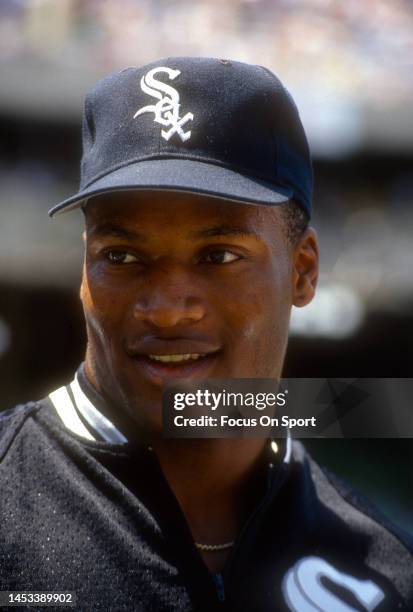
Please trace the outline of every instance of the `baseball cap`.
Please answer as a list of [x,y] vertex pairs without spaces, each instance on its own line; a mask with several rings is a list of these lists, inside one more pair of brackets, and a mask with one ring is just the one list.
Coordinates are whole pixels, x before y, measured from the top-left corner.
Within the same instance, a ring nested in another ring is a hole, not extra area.
[[130,67],[103,78],[86,97],[83,121],[83,151],[79,192],[50,209],[50,215],[82,206],[92,196],[118,190],[163,190],[196,193],[232,201],[262,205],[278,205],[293,199],[311,216],[312,187],[312,167],[307,139],[294,101],[279,79],[265,67],[222,59],[194,57],[169,57],[141,67]]

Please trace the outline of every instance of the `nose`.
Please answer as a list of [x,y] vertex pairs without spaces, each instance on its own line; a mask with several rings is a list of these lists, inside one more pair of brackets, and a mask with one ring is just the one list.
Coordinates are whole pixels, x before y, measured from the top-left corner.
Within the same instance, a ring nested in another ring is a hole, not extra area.
[[167,266],[152,272],[145,280],[145,286],[141,287],[134,306],[134,318],[155,328],[172,328],[195,323],[203,319],[206,312],[204,300],[200,294],[200,289],[193,276],[179,266]]

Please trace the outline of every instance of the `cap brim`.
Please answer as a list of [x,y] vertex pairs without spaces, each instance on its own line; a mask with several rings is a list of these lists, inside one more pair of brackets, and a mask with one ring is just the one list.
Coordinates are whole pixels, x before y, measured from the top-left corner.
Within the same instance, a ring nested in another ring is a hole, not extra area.
[[162,190],[194,193],[236,202],[267,205],[277,205],[287,202],[293,195],[292,190],[224,167],[200,161],[184,159],[152,159],[134,163],[117,169],[99,178],[87,187],[49,210],[49,215],[67,211],[80,207],[84,201],[94,196],[112,191],[127,190]]

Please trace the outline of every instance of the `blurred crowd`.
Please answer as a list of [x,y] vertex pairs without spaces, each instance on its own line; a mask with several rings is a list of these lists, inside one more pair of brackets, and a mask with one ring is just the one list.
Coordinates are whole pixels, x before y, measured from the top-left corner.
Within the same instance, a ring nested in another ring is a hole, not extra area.
[[321,87],[328,94],[365,101],[369,104],[391,105],[411,99],[413,87],[413,8],[410,0],[232,0],[121,0],[3,0],[0,4],[0,53],[1,63],[13,60],[54,62],[62,68],[76,66],[78,70],[89,70],[102,73],[133,63],[140,64],[163,56],[186,54],[221,56],[262,63],[274,69],[294,87],[303,87],[303,75],[312,74],[311,87]]

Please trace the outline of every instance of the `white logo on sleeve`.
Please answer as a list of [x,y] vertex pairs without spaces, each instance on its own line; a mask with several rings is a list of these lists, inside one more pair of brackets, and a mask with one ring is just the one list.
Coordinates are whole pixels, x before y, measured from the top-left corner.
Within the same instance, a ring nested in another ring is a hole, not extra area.
[[166,67],[158,67],[150,70],[146,75],[142,77],[140,83],[142,91],[159,100],[154,104],[140,108],[135,114],[134,119],[145,113],[154,112],[154,121],[165,127],[170,127],[169,131],[162,129],[161,134],[164,139],[168,141],[173,134],[177,133],[183,142],[189,139],[191,135],[191,130],[185,131],[181,128],[189,121],[192,121],[194,117],[192,113],[188,112],[182,117],[180,117],[180,99],[179,94],[175,88],[154,78],[158,73],[167,73],[169,80],[173,80],[182,72]]
[[301,559],[291,568],[287,572],[284,577],[282,586],[283,594],[287,604],[292,612],[357,612],[357,610],[340,599],[322,584],[321,579],[326,577],[337,585],[346,589],[370,612],[374,610],[384,598],[384,593],[372,580],[361,580],[336,570],[333,566],[321,558],[312,556]]

